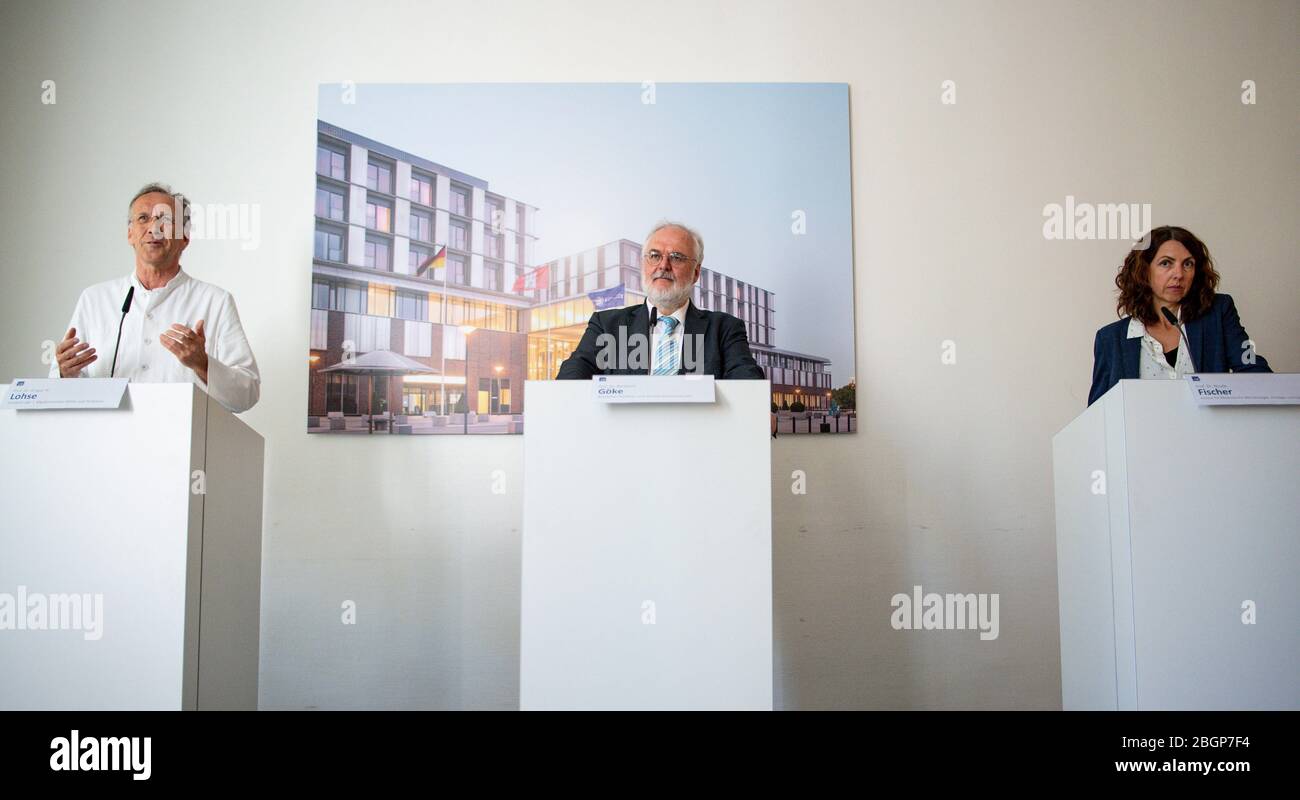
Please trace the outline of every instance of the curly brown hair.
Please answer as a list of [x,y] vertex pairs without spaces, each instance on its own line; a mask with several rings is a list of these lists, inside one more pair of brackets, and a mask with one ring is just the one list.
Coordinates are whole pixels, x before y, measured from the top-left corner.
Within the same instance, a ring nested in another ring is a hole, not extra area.
[[1213,260],[1205,244],[1185,228],[1174,226],[1163,226],[1150,231],[1148,245],[1143,249],[1133,248],[1126,257],[1115,280],[1118,289],[1117,316],[1134,316],[1145,324],[1153,324],[1159,322],[1153,301],[1153,293],[1149,283],[1149,266],[1162,245],[1171,240],[1179,242],[1188,250],[1195,262],[1196,269],[1191,286],[1181,306],[1181,320],[1185,322],[1198,318],[1208,312],[1212,305],[1219,279]]

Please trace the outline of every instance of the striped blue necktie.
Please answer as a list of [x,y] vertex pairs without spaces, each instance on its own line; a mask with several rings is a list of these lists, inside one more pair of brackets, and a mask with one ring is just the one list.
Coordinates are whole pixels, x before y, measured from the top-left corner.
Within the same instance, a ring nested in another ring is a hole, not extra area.
[[663,323],[665,329],[661,335],[656,350],[654,360],[653,375],[674,375],[678,372],[679,360],[679,352],[673,339],[672,335],[678,323],[676,317],[666,316],[659,316],[658,321]]

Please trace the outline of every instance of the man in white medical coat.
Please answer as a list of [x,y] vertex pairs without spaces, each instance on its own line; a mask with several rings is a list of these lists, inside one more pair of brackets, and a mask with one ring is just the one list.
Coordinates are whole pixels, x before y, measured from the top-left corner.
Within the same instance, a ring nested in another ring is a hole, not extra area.
[[260,397],[260,375],[231,295],[219,287],[197,280],[180,269],[180,258],[188,243],[189,201],[165,185],[153,183],[143,187],[130,202],[126,238],[136,254],[134,274],[95,285],[81,293],[49,377],[124,377],[137,382],[195,382],[222,405],[234,413],[249,410]]

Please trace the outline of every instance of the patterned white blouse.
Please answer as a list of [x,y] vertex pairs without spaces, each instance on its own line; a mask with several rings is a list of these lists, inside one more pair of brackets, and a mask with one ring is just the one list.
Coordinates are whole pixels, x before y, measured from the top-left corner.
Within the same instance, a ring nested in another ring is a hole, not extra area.
[[1172,368],[1167,360],[1163,346],[1147,332],[1144,324],[1135,317],[1131,317],[1126,338],[1141,338],[1140,379],[1156,379],[1177,380],[1194,372],[1187,348],[1180,339],[1175,364]]

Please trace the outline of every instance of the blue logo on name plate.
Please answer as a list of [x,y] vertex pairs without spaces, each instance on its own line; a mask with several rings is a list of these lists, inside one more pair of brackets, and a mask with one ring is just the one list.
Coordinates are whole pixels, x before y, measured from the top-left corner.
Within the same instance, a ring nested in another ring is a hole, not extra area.
[[598,382],[606,382],[607,378],[606,376],[598,376]]
[[23,380],[17,380],[15,383],[16,386],[21,386],[25,385],[25,381]]
[[1190,377],[1193,382],[1198,382],[1201,380],[1199,376],[1192,375]]

